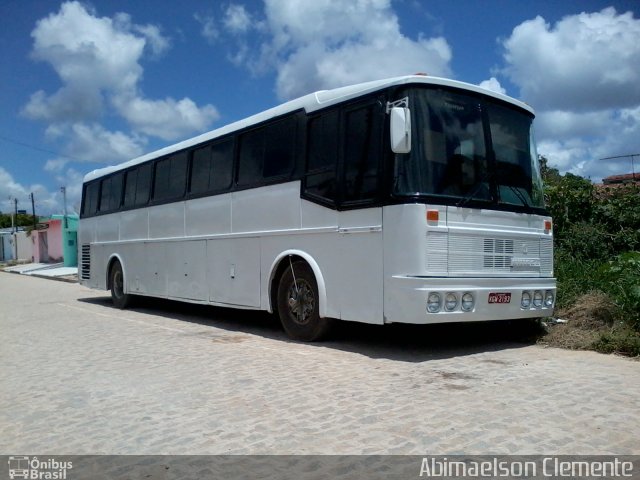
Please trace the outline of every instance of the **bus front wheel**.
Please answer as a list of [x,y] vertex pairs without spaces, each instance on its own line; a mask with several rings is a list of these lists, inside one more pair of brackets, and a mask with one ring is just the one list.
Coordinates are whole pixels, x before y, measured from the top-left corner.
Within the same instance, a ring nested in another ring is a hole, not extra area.
[[131,302],[131,295],[124,293],[124,277],[122,267],[119,261],[115,261],[110,270],[110,279],[111,295],[114,306],[120,309],[126,308]]
[[331,324],[330,319],[319,317],[319,299],[317,283],[313,272],[306,262],[301,261],[289,262],[280,278],[277,294],[277,310],[284,329],[291,339],[303,341],[317,341],[326,336]]

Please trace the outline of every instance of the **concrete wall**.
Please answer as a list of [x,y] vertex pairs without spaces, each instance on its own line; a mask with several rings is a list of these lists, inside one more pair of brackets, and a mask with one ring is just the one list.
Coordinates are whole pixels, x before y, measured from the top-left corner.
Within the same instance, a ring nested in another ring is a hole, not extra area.
[[17,239],[18,253],[18,260],[32,261],[33,257],[33,242],[32,238],[27,236],[26,232],[21,231],[14,234],[8,234],[4,233],[0,236],[0,240],[3,244],[3,246],[0,250],[1,260],[6,261],[15,259],[15,243]]
[[[33,242],[32,244],[34,261],[40,263],[62,261],[63,256],[62,233],[62,221],[59,219],[53,219],[42,223],[48,223],[49,227],[45,230],[40,230],[32,232]],[[47,245],[47,251],[45,252],[41,247],[41,242],[40,237],[46,235]]]

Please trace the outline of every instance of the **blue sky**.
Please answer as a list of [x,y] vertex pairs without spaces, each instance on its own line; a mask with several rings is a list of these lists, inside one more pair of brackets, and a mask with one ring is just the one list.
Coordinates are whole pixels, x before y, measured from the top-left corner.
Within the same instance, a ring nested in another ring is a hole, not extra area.
[[78,209],[82,178],[88,171],[125,160],[218,127],[311,91],[420,71],[482,85],[525,101],[536,109],[539,150],[557,168],[599,180],[604,176],[631,171],[630,159],[608,162],[599,158],[640,152],[640,2],[632,1],[483,0],[276,0],[227,2],[184,0],[178,3],[146,0],[126,1],[59,2],[39,0],[4,0],[0,5],[0,211],[10,211],[9,197],[17,198],[21,209],[30,209],[29,192],[35,193],[37,213],[56,213],[62,210],[61,186],[67,186],[69,210]]

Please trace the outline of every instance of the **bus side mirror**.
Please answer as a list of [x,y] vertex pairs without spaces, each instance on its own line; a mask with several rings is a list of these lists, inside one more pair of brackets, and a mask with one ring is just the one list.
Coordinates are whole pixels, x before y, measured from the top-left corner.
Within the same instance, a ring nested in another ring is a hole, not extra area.
[[402,154],[411,152],[411,118],[409,108],[401,107],[393,107],[390,111],[390,130],[391,148],[394,153]]

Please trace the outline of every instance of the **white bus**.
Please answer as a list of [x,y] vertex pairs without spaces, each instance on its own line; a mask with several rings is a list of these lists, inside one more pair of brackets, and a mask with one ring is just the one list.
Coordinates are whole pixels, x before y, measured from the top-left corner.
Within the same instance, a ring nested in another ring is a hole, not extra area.
[[110,289],[115,307],[126,308],[133,296],[142,295],[220,306],[277,312],[289,337],[306,341],[321,339],[334,319],[380,324],[397,322],[419,324],[533,318],[551,315],[554,306],[556,283],[553,273],[552,223],[544,207],[539,165],[532,134],[533,110],[521,101],[465,83],[420,74],[376,81],[310,94],[232,124],[113,167],[93,171],[85,176],[79,233],[80,283],[93,288]]

